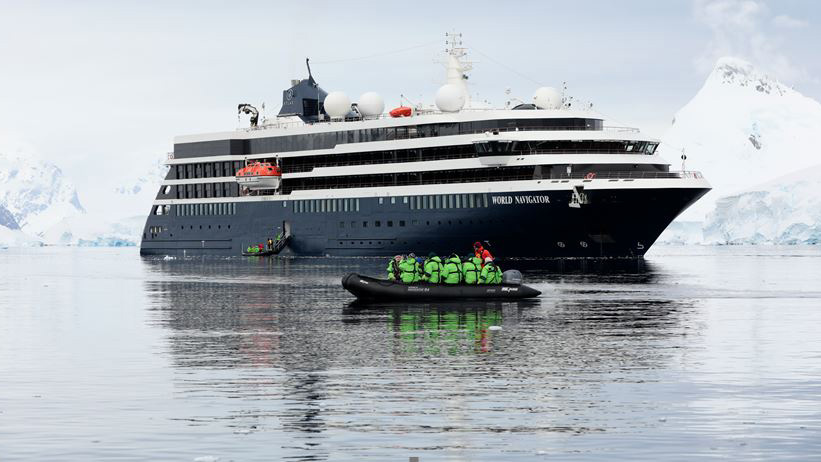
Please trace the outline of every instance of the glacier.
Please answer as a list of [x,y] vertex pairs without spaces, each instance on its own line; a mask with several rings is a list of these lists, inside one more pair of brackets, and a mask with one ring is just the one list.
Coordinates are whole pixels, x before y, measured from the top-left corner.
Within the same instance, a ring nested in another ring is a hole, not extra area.
[[0,247],[43,245],[110,246],[133,246],[139,244],[146,215],[168,169],[164,162],[164,157],[151,157],[141,168],[103,175],[96,180],[94,191],[81,201],[77,189],[59,168],[35,155],[31,147],[4,139],[0,147]]
[[719,200],[794,171],[813,166],[819,162],[813,141],[821,129],[821,104],[760,71],[750,63],[738,58],[725,57],[718,60],[714,68],[697,94],[676,114],[672,125],[662,137],[659,153],[669,160],[679,159],[682,149],[687,156],[686,165],[688,169],[700,170],[714,189],[686,211],[680,219],[690,221],[702,221],[716,207]]
[[687,155],[686,165],[688,169],[700,170],[713,187],[711,191],[673,222],[656,242],[665,244],[818,244],[818,218],[821,213],[821,184],[813,178],[821,173],[812,140],[821,130],[821,104],[762,72],[750,63],[738,58],[726,57],[718,60],[699,92],[676,114],[671,127],[662,137],[659,153],[669,159],[676,159],[683,153]]
[[703,242],[709,244],[821,244],[821,164],[774,179],[740,193],[723,197],[717,201],[715,209],[709,214],[703,228]]
[[42,236],[46,242],[58,245],[93,246],[134,246],[139,245],[145,220],[153,201],[168,170],[163,158],[152,158],[144,167],[136,172],[127,171],[121,176],[111,175],[100,181],[97,192],[84,201],[87,205],[88,212],[82,216],[67,216],[44,232]]

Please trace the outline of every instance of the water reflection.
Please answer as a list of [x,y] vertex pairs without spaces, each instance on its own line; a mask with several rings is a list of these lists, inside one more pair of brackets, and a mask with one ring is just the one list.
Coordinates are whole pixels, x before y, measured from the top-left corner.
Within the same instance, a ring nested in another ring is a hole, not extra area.
[[[644,266],[640,272],[527,270],[528,281],[551,289],[540,299],[509,302],[357,304],[340,288],[340,276],[350,271],[379,274],[381,260],[259,259],[263,261],[146,260],[151,276],[144,287],[152,301],[150,322],[168,330],[168,353],[175,372],[175,389],[185,399],[206,400],[208,413],[191,417],[192,424],[221,423],[241,433],[268,432],[282,436],[283,457],[299,460],[326,460],[336,458],[331,448],[344,441],[356,452],[439,449],[470,450],[493,447],[497,433],[586,434],[614,429],[651,412],[656,405],[646,400],[623,409],[612,407],[613,384],[655,380],[652,370],[664,368],[687,336],[695,334],[687,320],[693,309],[693,301],[645,297],[648,285],[661,279],[656,270]],[[455,435],[479,435],[478,440]]]

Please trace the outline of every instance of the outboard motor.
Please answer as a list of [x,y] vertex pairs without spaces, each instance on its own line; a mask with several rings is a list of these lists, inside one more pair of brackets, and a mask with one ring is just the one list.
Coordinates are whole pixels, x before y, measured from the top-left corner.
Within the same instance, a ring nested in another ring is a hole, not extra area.
[[512,270],[507,270],[503,272],[502,277],[502,283],[504,284],[521,285],[523,280],[522,274],[519,270],[511,269]]

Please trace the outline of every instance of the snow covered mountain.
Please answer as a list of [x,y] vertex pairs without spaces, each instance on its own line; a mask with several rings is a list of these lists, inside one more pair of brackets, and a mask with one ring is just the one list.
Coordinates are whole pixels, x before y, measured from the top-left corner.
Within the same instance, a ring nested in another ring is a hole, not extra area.
[[687,157],[686,168],[702,171],[714,189],[682,215],[681,219],[701,221],[722,197],[732,195],[791,172],[818,164],[815,138],[821,131],[821,104],[757,70],[752,64],[737,58],[721,58],[695,97],[677,113],[672,126],[662,138],[660,153],[676,165],[683,148]]
[[30,236],[39,236],[52,226],[65,218],[82,215],[85,211],[80,202],[74,185],[66,179],[58,167],[41,159],[19,147],[5,148],[0,153],[0,206],[12,215],[16,228],[5,225],[9,229],[19,228]]
[[741,193],[721,198],[717,203],[714,211],[710,213],[703,229],[704,242],[710,244],[821,244],[821,163],[812,168],[805,169],[776,179]]
[[53,226],[42,235],[47,242],[65,245],[94,246],[128,246],[139,245],[143,227],[152,203],[168,170],[160,158],[150,161],[144,170],[135,175],[130,172],[124,177],[108,176],[98,189],[99,192],[83,201],[88,204],[88,213],[82,216],[67,217]]

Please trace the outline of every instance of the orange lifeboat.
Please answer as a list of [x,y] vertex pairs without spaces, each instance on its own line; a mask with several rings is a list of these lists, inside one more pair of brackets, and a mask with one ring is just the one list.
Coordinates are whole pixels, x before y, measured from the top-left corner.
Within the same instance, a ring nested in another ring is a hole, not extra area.
[[276,165],[265,162],[254,162],[237,171],[236,180],[238,184],[251,190],[268,189],[278,189],[281,183],[281,169]]
[[413,111],[411,107],[401,106],[394,109],[389,112],[390,116],[395,118],[402,117],[408,117],[412,116]]

